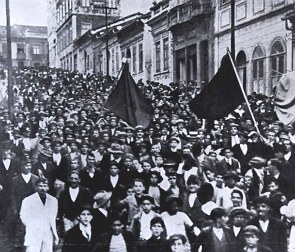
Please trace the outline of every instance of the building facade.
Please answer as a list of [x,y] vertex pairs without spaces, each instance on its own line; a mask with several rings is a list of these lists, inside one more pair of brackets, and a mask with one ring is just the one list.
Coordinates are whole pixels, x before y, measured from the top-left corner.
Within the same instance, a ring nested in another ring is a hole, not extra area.
[[196,85],[199,87],[208,82],[214,71],[214,57],[213,53],[214,43],[214,3],[210,0],[197,0],[170,0],[170,9],[168,15],[168,28],[171,32],[173,37],[173,58],[174,64],[173,78],[174,82],[178,82],[183,85]]
[[[118,76],[122,65],[122,59],[126,57],[130,58],[129,63],[130,72],[135,80],[136,81],[141,80],[146,81],[151,79],[151,33],[148,31],[149,27],[146,23],[149,17],[149,14],[145,15],[140,13],[135,13],[113,22],[109,24],[107,29],[103,26],[97,29],[91,30],[86,33],[74,42],[74,51],[76,51],[78,56],[78,68],[77,70],[88,73],[99,73],[103,75],[107,75],[107,67],[109,67],[109,76]],[[108,56],[109,64],[107,64],[107,50],[108,52]]]
[[[273,89],[282,74],[291,69],[292,37],[291,31],[285,30],[285,24],[282,19],[293,6],[293,0],[235,0],[235,18],[236,62],[240,78],[246,92],[249,94],[253,92],[271,95]],[[230,46],[231,34],[230,36],[231,18],[231,11],[230,0],[216,0],[215,19],[215,70],[217,70],[221,60]]]
[[[11,41],[12,63],[13,67],[31,67],[48,66],[48,52],[47,31],[47,27],[30,26],[20,25],[15,25],[11,27]],[[7,49],[6,26],[0,26],[0,57],[5,65],[7,57]]]
[[165,84],[173,83],[173,38],[171,33],[168,28],[168,20],[167,16],[169,12],[169,0],[164,0],[154,4],[151,8],[151,17],[147,24],[151,27],[152,42],[151,65],[151,76],[153,81],[159,82]]
[[74,42],[82,36],[88,31],[97,27],[99,27],[107,22],[111,22],[119,18],[119,9],[117,8],[120,0],[56,0],[55,8],[56,22],[56,58],[59,63],[56,67],[61,67],[62,69],[73,70],[79,65],[78,61],[84,59],[79,59],[79,53],[74,47]]

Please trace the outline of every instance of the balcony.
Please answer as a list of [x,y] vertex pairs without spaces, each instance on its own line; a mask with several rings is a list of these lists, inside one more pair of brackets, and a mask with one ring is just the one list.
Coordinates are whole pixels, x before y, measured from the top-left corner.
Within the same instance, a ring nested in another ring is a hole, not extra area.
[[168,15],[168,25],[169,29],[170,29],[178,25],[186,22],[192,19],[193,18],[198,17],[203,15],[207,15],[213,13],[213,8],[211,2],[206,1],[206,3],[198,2],[194,0],[190,0],[182,4],[180,4],[176,6],[171,9]]
[[17,59],[20,60],[26,60],[26,54],[25,53],[17,52]]

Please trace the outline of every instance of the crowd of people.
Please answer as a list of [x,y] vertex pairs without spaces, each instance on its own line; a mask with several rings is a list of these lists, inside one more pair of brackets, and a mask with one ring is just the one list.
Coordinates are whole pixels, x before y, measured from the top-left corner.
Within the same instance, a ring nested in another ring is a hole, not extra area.
[[[103,106],[116,82],[116,78],[108,78],[95,74],[80,74],[59,69],[39,68],[26,68],[13,70],[13,83],[14,103],[12,119],[6,107],[0,107],[1,154],[0,171],[0,224],[6,227],[15,244],[20,244],[29,252],[53,251],[54,244],[62,244],[63,252],[105,252],[134,252],[139,251],[180,252],[184,251],[223,252],[280,252],[295,251],[295,124],[286,126],[278,121],[274,107],[274,98],[254,93],[247,97],[258,125],[253,122],[245,103],[222,119],[211,121],[198,118],[191,112],[188,103],[199,92],[196,86],[181,87],[177,84],[164,85],[155,82],[137,83],[153,108],[153,114],[148,128],[139,125],[132,127]],[[5,71],[0,77],[5,79]]]

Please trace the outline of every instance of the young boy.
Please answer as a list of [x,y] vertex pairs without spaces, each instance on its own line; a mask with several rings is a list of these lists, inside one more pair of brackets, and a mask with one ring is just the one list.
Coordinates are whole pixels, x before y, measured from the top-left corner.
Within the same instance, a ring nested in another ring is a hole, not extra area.
[[[117,214],[112,214],[109,218],[110,228],[110,232],[107,232],[99,236],[98,240],[94,247],[93,252],[102,252],[119,251],[132,252],[136,251],[135,248],[135,238],[132,232],[126,231],[122,228],[124,227],[121,215]],[[85,252],[88,250],[84,250]]]
[[140,202],[140,206],[142,210],[138,214],[134,216],[134,218],[131,223],[130,227],[130,231],[134,233],[138,240],[147,240],[152,237],[152,232],[150,228],[150,222],[154,217],[158,217],[159,215],[152,210],[153,204],[154,206],[154,200],[151,196],[147,195],[143,195],[141,198]]
[[165,226],[163,220],[159,217],[154,217],[150,222],[150,228],[152,233],[152,237],[146,241],[141,242],[138,247],[138,251],[145,252],[151,252],[149,251],[156,252],[167,252],[169,246],[164,233],[165,233]]
[[257,227],[252,225],[249,225],[244,228],[245,247],[240,251],[249,252],[255,251],[260,252],[270,252],[273,251],[269,248],[259,243],[259,236],[260,232],[258,228]]
[[133,185],[134,195],[129,195],[124,199],[119,202],[120,205],[127,210],[128,214],[128,219],[127,224],[129,227],[135,215],[139,213],[140,208],[139,207],[141,198],[145,189],[144,183],[143,180],[137,178],[135,179],[134,180]]
[[64,252],[76,252],[91,251],[92,248],[96,238],[93,234],[93,228],[91,224],[91,221],[93,217],[93,213],[92,210],[91,205],[83,205],[85,206],[81,206],[77,219],[79,223],[69,230],[66,234],[64,240],[64,244],[62,250]]

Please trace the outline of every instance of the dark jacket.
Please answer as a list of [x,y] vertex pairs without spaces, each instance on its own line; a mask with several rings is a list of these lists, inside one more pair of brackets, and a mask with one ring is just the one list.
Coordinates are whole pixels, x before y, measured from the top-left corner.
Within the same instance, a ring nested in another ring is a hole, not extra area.
[[[99,238],[92,251],[93,252],[109,252],[110,242],[111,244],[112,234],[110,233],[103,233]],[[123,231],[122,234],[126,244],[127,252],[136,252],[135,241],[135,237],[132,232],[127,231]]]
[[145,241],[141,241],[137,243],[137,250],[141,252],[166,252],[170,251],[169,244],[169,243],[166,239],[162,237],[158,240],[153,237],[151,237],[151,238]]
[[12,211],[16,211],[19,212],[21,207],[22,201],[25,197],[27,197],[31,195],[35,192],[35,184],[38,179],[38,177],[33,174],[32,174],[30,179],[28,183],[27,184],[20,173],[19,175],[18,175],[12,179],[11,194],[11,207]]
[[262,245],[272,248],[273,252],[287,252],[287,228],[285,224],[281,221],[277,219],[273,218],[269,218],[269,223],[267,231],[264,233],[260,226],[258,217],[256,217],[249,221],[250,222],[246,225],[253,225],[257,227],[260,231],[260,241]]
[[79,213],[81,206],[90,204],[91,206],[93,203],[93,197],[90,191],[86,188],[80,186],[79,188],[79,192],[75,201],[76,202],[73,202],[70,196],[69,187],[66,187],[64,191],[62,191],[59,197],[59,215],[68,219],[72,221],[74,220]]
[[207,227],[203,229],[203,230],[198,237],[196,242],[197,246],[194,251],[198,251],[200,245],[201,247],[202,245],[202,252],[221,252],[219,251],[228,252],[233,252],[234,250],[233,251],[230,238],[229,229],[227,228],[223,228],[224,234],[224,241],[222,246],[214,246],[214,242],[215,236],[212,226],[211,227]]
[[89,242],[85,236],[84,237],[80,229],[79,224],[77,225],[76,225],[66,233],[62,249],[62,252],[87,252],[91,251],[97,239],[92,230],[91,238]]

